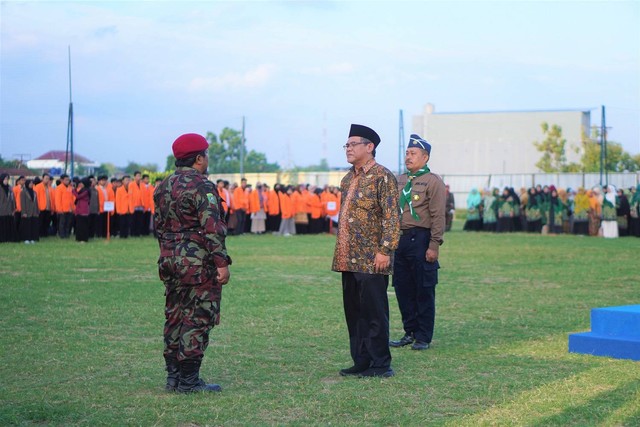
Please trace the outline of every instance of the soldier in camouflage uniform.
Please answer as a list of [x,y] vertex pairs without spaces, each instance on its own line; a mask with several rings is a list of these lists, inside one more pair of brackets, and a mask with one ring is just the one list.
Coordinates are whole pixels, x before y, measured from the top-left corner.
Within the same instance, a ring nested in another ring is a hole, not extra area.
[[168,373],[166,390],[182,392],[205,391],[222,391],[218,384],[206,384],[199,376],[200,365],[209,341],[209,331],[219,322],[221,293],[222,286],[228,282],[230,275],[228,266],[232,263],[225,248],[226,224],[223,219],[221,200],[214,184],[206,178],[208,163],[208,144],[205,138],[196,134],[185,134],[176,139],[172,147],[176,162],[176,172],[160,183],[154,192],[155,213],[154,220],[160,247],[159,274],[165,285],[166,298],[164,336],[164,356]]

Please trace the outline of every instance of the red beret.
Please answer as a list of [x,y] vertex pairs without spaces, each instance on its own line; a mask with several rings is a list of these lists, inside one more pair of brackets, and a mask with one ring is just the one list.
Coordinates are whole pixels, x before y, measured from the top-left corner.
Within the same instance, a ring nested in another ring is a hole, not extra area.
[[191,133],[181,135],[175,140],[172,146],[173,153],[176,159],[182,159],[190,157],[198,153],[208,149],[209,145],[206,139],[202,135]]

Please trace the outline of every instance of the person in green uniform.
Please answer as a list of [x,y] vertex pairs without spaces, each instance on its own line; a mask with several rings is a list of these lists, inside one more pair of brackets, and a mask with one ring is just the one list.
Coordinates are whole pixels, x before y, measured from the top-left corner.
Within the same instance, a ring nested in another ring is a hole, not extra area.
[[222,387],[217,384],[208,384],[200,378],[199,373],[204,354],[209,342],[209,334],[214,325],[219,323],[222,286],[228,283],[230,276],[229,267],[231,260],[227,253],[225,242],[227,229],[220,197],[214,184],[205,176],[208,166],[208,141],[199,134],[185,134],[176,139],[172,147],[175,158],[176,170],[156,187],[153,197],[155,206],[154,222],[160,249],[160,256],[158,261],[159,275],[165,286],[164,356],[167,372],[166,390],[184,393],[203,391],[220,392]]

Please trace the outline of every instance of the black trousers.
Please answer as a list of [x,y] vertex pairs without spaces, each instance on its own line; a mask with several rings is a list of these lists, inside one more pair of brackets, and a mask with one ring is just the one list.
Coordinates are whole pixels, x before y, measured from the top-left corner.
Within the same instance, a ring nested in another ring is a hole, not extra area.
[[136,209],[131,215],[130,226],[130,235],[134,237],[140,236],[142,233],[143,224],[144,220],[144,211]]
[[39,217],[23,217],[21,219],[19,231],[19,241],[39,241]]
[[239,235],[244,233],[245,232],[246,212],[244,209],[239,209],[234,212],[236,213],[235,214],[237,219],[237,223],[236,227],[234,231],[234,235]]
[[355,365],[369,365],[375,368],[389,368],[391,363],[391,355],[389,349],[389,310],[387,292],[389,276],[384,275],[347,272],[342,272],[342,279],[344,311],[349,334],[351,356]]
[[59,237],[63,238],[67,238],[69,237],[73,219],[73,214],[69,212],[63,213],[58,213],[58,229]]
[[40,237],[45,237],[49,236],[49,232],[51,224],[51,211],[45,210],[39,212],[39,233]]
[[268,215],[267,218],[267,231],[278,232],[280,227],[281,218],[281,214],[277,214],[279,215]]
[[146,236],[150,235],[151,217],[151,211],[145,211],[144,214],[143,218],[143,222],[141,231],[141,235]]
[[[89,214],[88,219],[88,234],[89,238],[93,238],[94,237],[99,236],[98,226],[99,214],[97,213],[92,213],[94,214]],[[77,223],[77,218],[76,221]]]
[[75,226],[76,224],[75,233],[75,237],[76,241],[82,241],[87,242],[90,236],[90,232],[89,215],[76,215],[75,218],[76,219]]
[[430,230],[423,228],[415,228],[408,231],[403,231],[394,259],[394,269],[393,284],[402,318],[405,334],[413,334],[416,340],[430,343],[433,337],[435,321],[435,290],[438,280],[439,262],[430,263],[426,261],[426,252],[428,248],[430,237]]
[[132,214],[129,213],[125,214],[118,214],[118,222],[119,236],[122,238],[128,238],[130,233],[131,225],[131,220]]

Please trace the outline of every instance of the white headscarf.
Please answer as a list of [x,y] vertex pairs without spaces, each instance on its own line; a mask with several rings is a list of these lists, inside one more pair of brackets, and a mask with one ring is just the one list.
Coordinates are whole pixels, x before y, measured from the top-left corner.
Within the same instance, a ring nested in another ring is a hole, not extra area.
[[616,190],[615,186],[611,184],[607,186],[607,192],[605,196],[605,197],[614,207],[616,204]]

